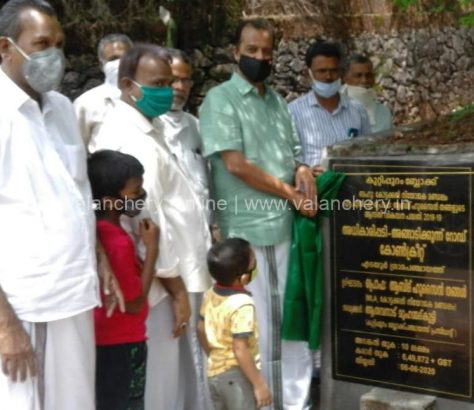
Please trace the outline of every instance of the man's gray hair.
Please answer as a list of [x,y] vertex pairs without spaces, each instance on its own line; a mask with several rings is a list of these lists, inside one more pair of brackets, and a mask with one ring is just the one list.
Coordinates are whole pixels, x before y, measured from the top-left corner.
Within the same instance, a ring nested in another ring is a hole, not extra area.
[[133,45],[132,41],[127,35],[118,33],[112,33],[114,34],[109,34],[105,36],[99,41],[97,49],[98,58],[101,63],[105,62],[103,55],[103,51],[104,47],[108,44],[119,42],[129,46],[130,49]]
[[187,65],[192,66],[192,61],[188,54],[183,51],[179,49],[171,48],[167,48],[167,51],[172,58],[180,61],[186,64]]
[[33,9],[52,17],[57,17],[56,11],[51,5],[51,4],[44,0],[9,0],[0,10],[0,36],[11,37],[15,42],[21,34],[21,24],[19,16],[23,10],[29,9]]

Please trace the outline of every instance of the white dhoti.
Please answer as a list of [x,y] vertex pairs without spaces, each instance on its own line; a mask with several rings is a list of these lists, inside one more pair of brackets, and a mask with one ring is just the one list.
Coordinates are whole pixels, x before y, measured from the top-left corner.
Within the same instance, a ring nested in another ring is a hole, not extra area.
[[283,309],[283,300],[288,269],[290,241],[286,241],[274,246],[254,247],[256,256],[258,273],[254,280],[247,286],[251,292],[255,302],[259,333],[259,344],[263,374],[273,394],[273,404],[270,408],[276,410],[302,410],[307,408],[312,374],[312,359],[307,342],[281,341],[281,324]]
[[92,310],[72,317],[45,323],[37,323],[23,322],[25,329],[30,334],[33,345],[38,354],[39,376],[34,378],[29,377],[23,382],[13,382],[0,371],[0,409],[11,410],[95,410],[95,343]]
[[207,410],[211,409],[206,377],[204,376],[203,355],[196,334],[196,326],[198,318],[200,305],[202,298],[202,293],[190,293],[189,297],[192,311],[192,315],[186,333],[177,339],[173,337],[172,333],[175,323],[171,297],[167,296],[155,306],[151,308],[147,322],[148,352],[145,397],[145,410]]

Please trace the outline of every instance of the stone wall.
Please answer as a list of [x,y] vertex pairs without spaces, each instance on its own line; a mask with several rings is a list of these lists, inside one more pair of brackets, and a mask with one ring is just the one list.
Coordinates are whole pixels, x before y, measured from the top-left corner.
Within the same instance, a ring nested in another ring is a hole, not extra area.
[[[365,32],[341,42],[345,55],[355,52],[365,52],[371,56],[376,69],[379,97],[393,110],[397,124],[428,119],[451,110],[459,106],[474,102],[474,29],[446,27],[433,29],[414,29],[398,32],[393,31],[389,34],[378,34],[371,32]],[[304,55],[308,45],[314,40],[309,38],[283,39],[278,44],[275,60],[275,68],[271,81],[272,85],[289,101],[306,92],[310,87],[305,73]],[[227,79],[234,68],[231,46],[223,47],[205,46],[190,52],[195,65],[195,84],[190,102],[190,110],[194,112],[209,89]],[[72,98],[101,81],[101,72],[96,66],[95,58],[91,56],[70,59],[70,69],[66,74],[63,91]]]

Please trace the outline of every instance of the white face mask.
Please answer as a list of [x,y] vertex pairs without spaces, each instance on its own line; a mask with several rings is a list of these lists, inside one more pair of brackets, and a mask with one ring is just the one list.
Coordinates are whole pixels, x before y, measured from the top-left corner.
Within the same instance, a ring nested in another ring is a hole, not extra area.
[[346,91],[348,96],[357,100],[363,105],[367,108],[376,101],[376,96],[374,90],[371,88],[367,88],[360,86],[355,86],[346,84],[344,87]]
[[315,80],[314,81],[312,85],[312,88],[317,95],[322,97],[324,98],[328,98],[332,97],[338,93],[340,89],[341,85],[341,79],[338,79],[333,82],[329,83],[322,82]]
[[368,113],[371,124],[373,125],[375,120],[375,110],[377,101],[375,91],[371,88],[367,88],[359,86],[355,86],[346,84],[343,87],[343,92],[348,96],[356,100],[362,104]]
[[313,82],[312,87],[313,91],[319,96],[324,98],[328,98],[332,97],[338,93],[341,87],[341,78],[329,83],[322,82],[314,79],[312,72],[309,70],[309,74]]
[[103,71],[105,75],[105,82],[110,85],[114,87],[118,88],[118,71],[119,69],[120,59],[115,59],[104,64],[103,69]]
[[48,48],[46,50],[34,52],[28,55],[10,38],[7,40],[22,54],[25,59],[22,69],[24,77],[32,89],[39,93],[42,93],[56,89],[59,87],[63,77],[65,68],[65,58],[62,50],[55,47]]

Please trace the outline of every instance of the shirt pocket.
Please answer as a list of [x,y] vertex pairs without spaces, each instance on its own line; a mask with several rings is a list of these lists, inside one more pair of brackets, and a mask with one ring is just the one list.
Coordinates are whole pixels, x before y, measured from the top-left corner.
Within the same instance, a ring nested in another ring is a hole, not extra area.
[[78,182],[84,182],[87,178],[87,172],[86,155],[85,148],[81,145],[64,145],[64,153],[65,157],[64,159],[65,166],[72,178]]

